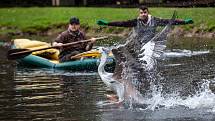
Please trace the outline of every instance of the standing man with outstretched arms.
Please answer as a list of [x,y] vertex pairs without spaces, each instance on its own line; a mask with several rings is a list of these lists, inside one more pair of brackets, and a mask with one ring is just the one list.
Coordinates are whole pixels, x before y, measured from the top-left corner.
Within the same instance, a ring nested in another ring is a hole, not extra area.
[[[139,9],[139,16],[136,18],[131,20],[125,21],[108,22],[104,20],[98,20],[97,23],[98,25],[103,26],[109,26],[126,27],[138,27],[138,25],[142,27],[146,27],[149,26],[147,27],[154,26],[152,27],[160,26],[164,26],[168,24],[169,22],[170,24],[171,19],[163,19],[155,17],[149,14],[149,11],[147,7],[145,6],[140,6]],[[174,19],[176,20],[172,20],[172,24],[174,25],[178,25],[191,24],[193,23],[193,20],[191,19],[187,19],[183,20],[179,19]]]
[[186,20],[178,19],[163,19],[150,15],[149,12],[148,8],[145,6],[140,6],[139,9],[139,15],[137,18],[125,21],[118,21],[110,22],[103,20],[98,20],[97,23],[98,25],[103,26],[108,26],[127,27],[134,27],[126,40],[126,44],[119,46],[115,47],[117,48],[112,49],[112,51],[115,57],[118,64],[116,66],[115,72],[119,73],[118,74],[116,77],[116,78],[120,78],[120,74],[122,71],[122,67],[117,67],[122,65],[119,64],[126,59],[129,56],[137,57],[138,52],[142,45],[143,45],[149,41],[155,36],[156,32],[156,28],[159,26],[165,26],[169,24],[169,23],[173,25],[179,25],[192,24],[194,20],[190,19],[184,19]]

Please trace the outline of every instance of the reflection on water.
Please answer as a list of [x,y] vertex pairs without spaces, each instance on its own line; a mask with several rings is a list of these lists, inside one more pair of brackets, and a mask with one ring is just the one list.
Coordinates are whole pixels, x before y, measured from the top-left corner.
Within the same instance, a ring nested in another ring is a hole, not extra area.
[[167,96],[164,97],[155,92],[154,97],[146,100],[158,105],[153,110],[145,109],[138,106],[131,109],[130,108],[103,106],[99,106],[97,103],[108,100],[105,96],[105,94],[109,93],[106,87],[100,79],[97,73],[93,72],[75,72],[59,70],[23,68],[14,68],[15,62],[7,61],[2,57],[0,61],[0,66],[1,70],[0,75],[0,120],[8,121],[21,120],[45,120],[74,121],[102,121],[117,121],[121,120],[128,121],[141,121],[139,120],[152,121],[211,121],[215,121],[215,98],[214,94],[215,90],[215,64],[214,66],[215,53],[209,53],[209,54],[190,56],[168,57],[163,61],[161,63],[161,73],[164,78],[161,82],[162,88],[162,95]]
[[[96,120],[97,117],[95,117],[96,113],[99,113],[96,108],[96,102],[104,97],[101,92],[104,92],[103,86],[101,82],[99,82],[99,78],[96,73],[83,73],[72,73],[71,71],[69,76],[68,72],[64,75],[63,71],[58,71],[42,69],[21,69],[16,70],[14,80],[12,80],[13,84],[11,88],[4,89],[4,87],[1,87],[1,91],[5,93],[11,92],[8,98],[4,96],[5,100],[1,99],[1,111],[0,115],[2,120],[10,119],[15,120],[19,119],[22,120],[32,120],[30,119],[41,120],[39,119],[46,120],[86,120],[87,117],[90,120]],[[6,84],[10,86],[10,83]]]

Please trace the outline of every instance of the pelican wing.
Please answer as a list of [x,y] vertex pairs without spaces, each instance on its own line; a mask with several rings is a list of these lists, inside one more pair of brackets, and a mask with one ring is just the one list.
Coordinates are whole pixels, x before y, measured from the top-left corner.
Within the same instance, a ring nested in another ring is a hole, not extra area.
[[[155,68],[156,64],[156,60],[158,59],[162,59],[164,51],[164,50],[166,47],[167,38],[167,34],[171,31],[172,26],[171,25],[172,23],[170,22],[169,24],[164,27],[162,31],[158,33],[148,42],[141,48],[139,56],[139,60],[141,61],[143,66],[145,66],[146,70],[151,70]],[[173,21],[175,19],[176,15],[176,11],[175,10],[172,18]]]

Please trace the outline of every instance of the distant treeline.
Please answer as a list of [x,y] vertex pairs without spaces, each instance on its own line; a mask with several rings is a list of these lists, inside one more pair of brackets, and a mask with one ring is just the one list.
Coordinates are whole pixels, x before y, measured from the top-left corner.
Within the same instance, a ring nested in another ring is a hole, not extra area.
[[202,7],[210,7],[215,6],[215,0],[0,0],[0,7],[22,7],[41,6],[41,7],[48,6],[85,6],[104,7],[135,7],[141,4],[144,4],[148,6],[157,6],[176,7],[195,7],[193,6]]
[[51,6],[52,4],[52,0],[0,0],[0,6],[3,7],[22,7],[37,6]]

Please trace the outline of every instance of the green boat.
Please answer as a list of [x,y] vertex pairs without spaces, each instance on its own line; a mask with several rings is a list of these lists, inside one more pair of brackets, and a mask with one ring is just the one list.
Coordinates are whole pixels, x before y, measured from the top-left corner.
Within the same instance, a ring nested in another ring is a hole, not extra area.
[[[97,70],[99,63],[100,60],[97,58],[92,58],[80,60],[66,62],[60,63],[55,63],[45,58],[33,55],[30,55],[18,60],[16,61],[18,61],[20,65],[30,67],[39,67],[44,68],[61,69],[69,70],[80,71],[86,70],[93,71],[97,71]],[[115,65],[114,58],[110,57],[109,59],[108,57],[108,62],[105,68],[106,68],[107,71],[113,71]]]
[[[52,52],[50,51],[54,49],[50,49],[51,50],[46,50],[44,51],[33,53],[23,58],[15,60],[19,63],[19,66],[32,67],[48,68],[53,69],[74,70],[72,71],[97,71],[98,66],[100,61],[100,53],[95,49],[88,52],[81,53],[79,56],[80,56],[80,59],[73,61],[71,61],[60,63],[59,62],[56,58],[59,53],[55,48],[54,51],[56,52]],[[20,46],[21,44],[22,48],[38,48],[38,45],[40,45],[40,47],[44,47],[44,45],[41,46],[41,42],[35,42],[37,43],[36,45],[34,40],[34,42],[21,39],[17,39],[15,40],[14,41],[14,48],[21,48]],[[109,55],[111,55],[108,59],[108,62],[105,68],[108,71],[113,71],[115,66],[115,62],[113,57],[112,54]],[[28,47],[26,47],[26,43],[28,43]],[[22,46],[25,44],[25,47]],[[52,54],[50,57],[50,53]],[[48,52],[49,54],[46,53]]]

